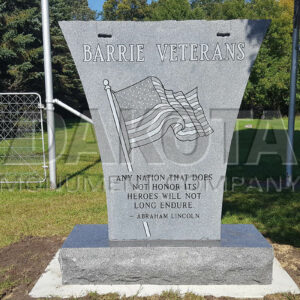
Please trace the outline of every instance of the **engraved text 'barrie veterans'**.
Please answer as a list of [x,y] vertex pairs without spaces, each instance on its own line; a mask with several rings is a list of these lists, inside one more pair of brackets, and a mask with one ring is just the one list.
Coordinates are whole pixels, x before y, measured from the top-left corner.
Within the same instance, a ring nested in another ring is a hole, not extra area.
[[[198,61],[241,61],[245,59],[245,42],[233,43],[226,43],[218,43],[211,45],[204,43],[187,43],[165,44],[156,44],[155,49],[158,59],[162,62],[178,62],[189,61],[193,62]],[[83,44],[83,62],[144,62],[148,59],[145,54],[145,44],[130,44],[126,45],[122,44],[115,45],[111,44],[99,44],[95,45]]]

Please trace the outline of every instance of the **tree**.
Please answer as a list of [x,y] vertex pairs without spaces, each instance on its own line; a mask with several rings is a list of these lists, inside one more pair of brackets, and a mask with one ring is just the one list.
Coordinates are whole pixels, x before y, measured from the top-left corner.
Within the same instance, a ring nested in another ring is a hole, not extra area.
[[[43,57],[41,15],[40,0],[18,0],[12,1],[4,0],[0,0],[0,88],[2,92],[6,91],[17,92],[36,91],[44,95],[44,80]],[[55,96],[69,103],[85,103],[85,99],[77,72],[70,54],[58,24],[58,20],[74,20],[78,19],[82,20],[95,19],[95,13],[88,8],[87,0],[50,0],[51,39],[52,47],[54,87],[54,92]]]
[[51,13],[50,18],[51,22],[50,26],[52,47],[52,53],[53,57],[52,61],[53,71],[54,95],[66,103],[73,107],[75,106],[80,110],[88,109],[88,107],[82,85],[72,58],[67,45],[60,29],[58,22],[62,20],[82,20],[87,21],[96,19],[96,12],[91,10],[88,6],[88,0],[50,0]]
[[216,17],[216,12],[220,12],[221,9],[222,11],[222,6],[219,4],[223,3],[223,0],[192,0],[191,3],[191,7],[193,10],[194,11],[200,8],[201,8],[204,13],[203,18],[204,19],[214,19],[215,15]]
[[188,0],[157,0],[159,1],[153,3],[152,5],[151,16],[151,20],[159,21],[162,20],[184,20],[191,19],[193,18],[192,13],[192,11]]
[[249,82],[245,94],[243,104],[246,107],[256,108],[258,110],[275,110],[279,109],[285,114],[288,110],[290,71],[291,51],[292,38],[291,40],[292,26],[292,15],[290,6],[274,0],[252,0],[249,6],[249,11],[248,18],[257,19],[271,19],[271,24],[262,46],[251,74]]
[[38,35],[38,31],[41,27],[41,22],[38,16],[38,9],[36,0],[32,0],[25,3],[21,0],[12,1],[0,1],[0,17],[1,21],[0,38],[0,65],[1,79],[0,83],[1,91],[27,91],[29,87],[36,88],[36,81],[40,81],[42,77],[42,65],[40,60],[42,55],[41,37]]
[[103,20],[125,20],[140,21],[145,19],[149,17],[150,11],[149,5],[147,4],[147,0],[106,0],[103,6]]
[[192,0],[191,2],[191,6],[193,7],[207,5],[212,4],[221,3],[224,1],[222,0]]
[[[230,20],[231,19],[271,19],[271,24],[251,73],[242,104],[243,109],[254,108],[260,114],[265,110],[275,110],[280,109],[283,113],[287,113],[289,97],[289,88],[290,74],[292,21],[294,5],[292,0],[253,0],[249,1],[239,0],[227,0],[223,1],[207,0],[193,0],[192,7],[196,8],[201,7],[205,15],[204,18],[209,20],[220,19]],[[298,107],[300,102],[298,98]]]

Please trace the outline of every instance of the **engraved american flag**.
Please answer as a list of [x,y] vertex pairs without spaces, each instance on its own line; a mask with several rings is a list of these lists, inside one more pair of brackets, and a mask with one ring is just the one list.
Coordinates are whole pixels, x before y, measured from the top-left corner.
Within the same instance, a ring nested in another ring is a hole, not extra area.
[[191,141],[203,136],[207,136],[213,133],[213,130],[209,124],[198,99],[198,89],[196,88],[185,94],[182,92],[176,92],[165,89],[163,85],[159,79],[151,76],[124,89],[117,91],[112,91],[113,98],[116,107],[122,133],[128,153],[133,148],[140,147],[156,141],[162,138],[165,133],[171,128],[179,141]]

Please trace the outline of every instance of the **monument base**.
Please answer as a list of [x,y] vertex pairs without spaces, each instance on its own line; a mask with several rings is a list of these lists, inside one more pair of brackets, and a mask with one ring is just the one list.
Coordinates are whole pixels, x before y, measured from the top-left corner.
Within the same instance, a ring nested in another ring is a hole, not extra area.
[[243,285],[271,284],[274,254],[271,246],[253,225],[235,225],[222,225],[221,241],[129,241],[113,242],[108,240],[108,225],[76,225],[63,245],[59,257],[62,274],[62,284],[149,284],[164,285],[168,284],[177,285],[222,285],[226,284]]

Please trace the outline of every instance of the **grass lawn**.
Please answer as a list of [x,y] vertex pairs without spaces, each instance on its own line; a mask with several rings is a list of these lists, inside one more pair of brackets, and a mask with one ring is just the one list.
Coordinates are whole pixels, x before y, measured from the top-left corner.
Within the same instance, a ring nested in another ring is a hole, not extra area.
[[[0,248],[6,246],[27,236],[67,236],[75,224],[82,223],[107,223],[106,203],[101,163],[93,129],[91,125],[74,120],[67,122],[67,131],[60,124],[56,131],[58,160],[57,169],[59,187],[56,191],[52,191],[47,188],[50,183],[34,184],[26,186],[17,184],[13,185],[2,184],[0,194]],[[261,232],[275,242],[288,244],[300,247],[300,193],[288,191],[277,192],[273,190],[266,191],[266,183],[271,176],[277,186],[284,179],[285,167],[281,162],[286,149],[286,141],[285,128],[287,124],[287,119],[261,120],[238,120],[230,154],[230,164],[227,171],[228,183],[224,198],[223,223],[254,223]],[[295,143],[296,155],[298,163],[300,159],[300,117],[296,121]],[[258,165],[252,165],[261,149],[268,153],[276,150],[280,155],[269,154],[261,156]],[[294,169],[295,176],[300,176],[300,169],[298,165]]]

